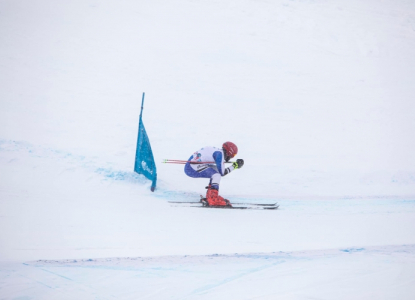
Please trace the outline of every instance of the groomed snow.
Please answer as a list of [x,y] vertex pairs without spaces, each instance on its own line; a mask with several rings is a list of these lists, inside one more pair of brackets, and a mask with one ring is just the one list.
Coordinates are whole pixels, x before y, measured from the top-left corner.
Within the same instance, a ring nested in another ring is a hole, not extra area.
[[291,252],[256,253],[223,255],[193,256],[131,257],[98,259],[30,262],[19,265],[3,264],[0,274],[9,276],[7,281],[14,284],[2,287],[3,296],[16,295],[16,289],[29,291],[33,298],[60,299],[230,299],[391,299],[412,299],[415,291],[414,283],[415,267],[414,245],[410,246],[398,246]]
[[[415,123],[415,2],[402,0],[368,1],[190,1],[37,1],[0,1],[0,299],[412,299],[415,294]],[[181,166],[161,164],[162,159],[186,159],[196,150],[206,145],[219,146],[228,139],[236,143],[245,166],[222,179],[220,193],[234,202],[279,202],[280,208],[275,211],[201,209],[172,205],[168,201],[197,201],[208,181],[187,178]],[[132,172],[142,91],[147,93],[143,117],[158,167],[158,189],[151,194],[149,181]]]

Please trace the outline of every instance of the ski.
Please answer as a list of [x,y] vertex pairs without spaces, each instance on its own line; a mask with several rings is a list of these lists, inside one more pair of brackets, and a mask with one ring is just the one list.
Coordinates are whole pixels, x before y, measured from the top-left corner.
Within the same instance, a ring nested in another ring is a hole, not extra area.
[[[168,201],[169,203],[176,204],[190,204],[189,208],[190,207],[203,208],[208,208],[229,209],[246,209],[267,210],[271,210],[278,209],[280,206],[276,204],[278,203],[269,204],[261,203],[232,203],[231,202],[232,206],[211,206],[207,205],[206,197],[205,199],[201,194],[200,196],[201,198],[199,202],[193,201],[180,201],[182,202],[174,201]],[[197,205],[192,205],[192,204],[196,204]],[[234,205],[239,205],[237,206]],[[251,205],[249,206],[246,205]]]
[[[277,205],[278,204],[277,202],[273,203],[250,203],[232,202],[232,205],[245,205],[262,206],[268,206],[272,207]],[[201,201],[180,201],[182,202],[176,201],[168,201],[169,203],[184,204],[201,204]]]
[[268,207],[258,206],[250,206],[252,207],[244,206],[205,206],[201,205],[203,206],[193,206],[191,207],[202,208],[207,208],[226,209],[245,209],[264,210],[273,210],[278,209],[279,206],[277,205],[272,207],[266,206]]
[[279,208],[279,205],[271,206],[206,206],[199,202],[192,202],[195,204],[200,204],[198,205],[194,205],[186,206],[184,207],[201,208],[206,208],[225,209],[241,209],[260,210],[275,210]]

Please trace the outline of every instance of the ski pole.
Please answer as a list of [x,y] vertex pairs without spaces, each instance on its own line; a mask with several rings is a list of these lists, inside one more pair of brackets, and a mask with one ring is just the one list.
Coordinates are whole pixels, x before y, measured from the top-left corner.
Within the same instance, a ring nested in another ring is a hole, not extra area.
[[[177,160],[165,159],[161,162],[164,163],[182,164],[190,163],[191,164],[215,164],[217,163],[213,161],[207,162],[199,162],[195,161]],[[227,163],[234,163],[230,161],[231,162],[224,162]]]

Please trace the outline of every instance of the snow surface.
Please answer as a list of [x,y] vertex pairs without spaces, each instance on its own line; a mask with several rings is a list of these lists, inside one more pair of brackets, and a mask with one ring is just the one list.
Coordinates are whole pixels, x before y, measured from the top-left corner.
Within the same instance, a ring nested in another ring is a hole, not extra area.
[[[322,1],[190,1],[36,1],[0,0],[0,299],[413,299],[415,294],[415,104],[415,1],[408,0]],[[151,194],[149,181],[132,171],[142,91],[147,93],[143,118],[156,159],[187,159],[194,151],[206,145],[219,146],[228,139],[238,144],[245,166],[222,179],[221,194],[235,202],[279,202],[278,211],[207,210],[171,205],[168,201],[197,201],[207,181],[185,177],[182,166],[158,163],[158,189]]]

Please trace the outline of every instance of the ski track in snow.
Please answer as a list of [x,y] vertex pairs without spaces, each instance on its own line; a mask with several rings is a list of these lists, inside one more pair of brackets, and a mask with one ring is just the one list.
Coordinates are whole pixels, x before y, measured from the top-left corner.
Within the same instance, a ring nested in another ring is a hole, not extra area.
[[[39,260],[22,264],[10,263],[2,263],[0,284],[4,287],[3,292],[7,299],[16,299],[44,297],[50,299],[54,297],[65,299],[70,295],[88,299],[116,299],[120,297],[128,299],[227,299],[231,297],[239,299],[307,299],[318,297],[331,290],[331,286],[342,287],[344,294],[336,294],[336,299],[349,299],[354,297],[365,299],[359,292],[365,284],[372,285],[375,277],[376,284],[383,283],[378,289],[401,289],[402,300],[407,298],[414,290],[413,279],[407,279],[397,286],[387,281],[398,276],[409,278],[415,274],[415,245],[370,247],[288,252],[193,256],[136,257],[70,260]],[[290,284],[291,277],[301,275],[309,279],[307,283]],[[19,291],[9,287],[12,281],[16,288],[24,284],[26,288]],[[130,291],[126,294],[123,290],[127,285]],[[19,279],[19,277],[28,279],[29,282]]]
[[[143,175],[135,173],[134,171],[116,170],[112,167],[110,162],[99,163],[99,158],[95,157],[89,157],[60,150],[36,146],[23,141],[15,141],[0,139],[0,153],[9,154],[9,157],[5,158],[9,163],[13,163],[22,158],[22,156],[27,155],[32,159],[55,161],[62,161],[67,166],[61,173],[76,168],[80,168],[92,174],[100,175],[101,180],[107,180],[122,181],[134,184],[148,185],[148,181]],[[265,196],[258,196],[252,195],[248,196],[232,195],[227,196],[234,201],[243,202],[271,203],[280,202],[288,199],[291,200],[285,204],[294,207],[301,203],[297,198],[307,199],[320,200],[325,198],[331,200],[347,200],[378,199],[376,200],[392,199],[396,202],[403,204],[407,203],[411,204],[413,200],[413,196],[369,196],[349,197],[345,196],[337,197],[318,197],[314,196],[298,197],[293,198],[273,195]],[[166,189],[164,182],[160,181],[156,193],[153,194],[154,197],[164,199],[171,201],[199,201],[201,193]],[[415,181],[415,177],[410,177],[410,180]],[[351,205],[349,200],[346,205]],[[320,203],[324,204],[325,200]]]
[[[71,169],[80,168],[92,174],[100,175],[101,180],[106,180],[123,181],[135,184],[148,185],[148,181],[143,175],[135,173],[134,171],[114,170],[114,169],[109,162],[99,163],[99,158],[95,157],[89,157],[55,149],[36,146],[24,141],[16,141],[0,139],[0,151],[3,155],[9,164],[11,164],[22,158],[22,156],[28,155],[32,159],[47,160],[51,162],[56,161],[62,161],[67,167],[59,172],[60,174]],[[170,191],[163,187],[163,182],[159,182],[157,191],[154,195],[155,197],[172,200],[177,199],[186,199],[190,200],[199,199],[199,194],[193,192],[179,191]],[[9,157],[6,157],[7,153]]]
[[[100,175],[105,179],[120,180],[138,183],[146,183],[146,180],[143,176],[132,171],[128,172],[128,171],[115,170],[109,166],[100,166],[96,157],[88,157],[60,150],[36,146],[26,142],[18,141],[4,140],[0,139],[0,152],[9,153],[13,156],[18,157],[22,155],[28,155],[32,158],[45,159],[59,161],[64,161],[65,164],[72,166],[75,168],[82,168]],[[19,158],[11,158],[7,163],[12,163]],[[110,165],[110,163],[104,163],[104,165]]]
[[266,264],[261,266],[250,269],[248,269],[240,273],[230,277],[223,279],[219,282],[214,284],[208,284],[210,285],[200,287],[193,291],[187,296],[184,298],[199,294],[204,294],[211,290],[212,290],[230,283],[241,278],[249,276],[254,276],[256,272],[257,273],[267,269],[269,269],[279,264],[283,263],[283,261],[279,262],[275,262],[270,264]]

